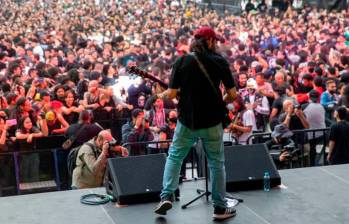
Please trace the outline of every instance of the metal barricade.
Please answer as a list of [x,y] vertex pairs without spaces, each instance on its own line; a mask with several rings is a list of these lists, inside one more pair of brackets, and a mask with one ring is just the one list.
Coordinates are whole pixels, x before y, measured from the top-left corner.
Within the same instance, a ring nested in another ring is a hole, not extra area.
[[[322,142],[322,149],[320,153],[320,159],[316,160],[314,165],[318,164],[321,158],[322,155],[323,157],[323,163],[325,166],[326,162],[326,147],[328,143],[328,133],[330,129],[331,128],[323,128],[319,129],[310,129],[296,130],[292,130],[293,134],[292,138],[294,141],[296,145],[300,149],[301,153],[301,167],[304,167],[304,162],[305,152],[304,147],[307,143],[311,143],[309,153],[305,155],[311,157],[310,153],[314,153],[313,151],[315,150],[315,157],[316,155],[316,146],[320,142]],[[267,132],[263,133],[259,133],[253,134],[246,140],[249,145],[252,141],[252,144],[257,143],[263,143],[271,139],[271,132]]]
[[[42,160],[47,164],[44,164],[48,167],[53,167],[55,186],[50,181],[46,181],[45,185],[48,188],[56,188],[57,190],[61,190],[60,171],[59,173],[60,168],[58,160],[57,152],[61,149],[62,143],[67,139],[62,135],[55,135],[51,136],[37,138],[33,138],[32,146],[32,150],[21,150],[19,147],[16,151],[10,152],[13,156],[14,164],[14,169],[16,180],[17,194],[21,194],[20,167],[20,161],[19,159],[21,155],[27,155],[36,153],[40,156],[46,153],[52,153],[53,159],[53,163],[49,160]],[[21,146],[21,142],[25,144],[26,140],[16,140]],[[38,186],[41,184],[37,184]]]

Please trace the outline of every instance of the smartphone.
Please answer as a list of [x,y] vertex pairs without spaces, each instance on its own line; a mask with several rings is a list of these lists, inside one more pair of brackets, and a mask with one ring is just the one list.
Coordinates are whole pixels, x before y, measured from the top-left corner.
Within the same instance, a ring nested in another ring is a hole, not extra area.
[[11,127],[12,126],[17,125],[17,120],[15,119],[9,119],[11,120],[6,120],[6,122],[7,126]]

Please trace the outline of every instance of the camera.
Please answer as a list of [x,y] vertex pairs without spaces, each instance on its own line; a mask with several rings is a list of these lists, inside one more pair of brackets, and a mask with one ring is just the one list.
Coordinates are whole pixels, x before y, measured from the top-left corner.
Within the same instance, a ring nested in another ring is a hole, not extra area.
[[117,146],[117,141],[114,139],[108,142],[108,143],[110,147],[114,147]]
[[115,151],[114,148],[116,145],[117,147],[117,141],[114,139],[108,142],[109,145],[108,152],[110,158],[116,157],[118,154],[119,153]]
[[287,145],[285,146],[284,147],[284,152],[288,152],[288,156],[286,157],[289,159],[294,158],[299,155],[298,154],[300,151],[300,149],[296,148],[295,145]]

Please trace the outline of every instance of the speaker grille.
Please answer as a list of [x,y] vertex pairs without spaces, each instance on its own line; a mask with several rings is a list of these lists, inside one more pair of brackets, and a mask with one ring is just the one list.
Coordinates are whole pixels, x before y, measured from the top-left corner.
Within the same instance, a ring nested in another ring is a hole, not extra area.
[[162,187],[163,173],[166,161],[166,154],[152,154],[154,155],[135,156],[124,158],[114,158],[108,160],[108,166],[109,178],[111,179],[114,196],[120,204],[136,203],[159,200],[159,195],[161,191]]

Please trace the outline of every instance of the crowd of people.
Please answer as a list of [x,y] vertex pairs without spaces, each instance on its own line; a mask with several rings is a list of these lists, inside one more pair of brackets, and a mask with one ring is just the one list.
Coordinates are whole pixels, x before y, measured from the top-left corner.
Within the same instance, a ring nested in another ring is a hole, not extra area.
[[[333,112],[340,106],[349,109],[349,10],[331,11],[309,7],[305,4],[278,8],[267,5],[256,5],[239,16],[226,12],[221,13],[188,1],[122,0],[118,1],[66,0],[46,1],[40,0],[24,1],[19,4],[9,0],[4,0],[0,9],[0,151],[10,150],[16,141],[23,140],[29,143],[19,145],[25,150],[29,150],[33,139],[45,136],[66,134],[68,138],[80,129],[76,126],[85,122],[101,121],[99,129],[93,125],[91,133],[81,132],[85,139],[80,145],[97,135],[103,129],[110,129],[113,136],[121,144],[133,142],[171,139],[177,122],[176,100],[153,99],[151,96],[162,91],[158,83],[129,74],[128,66],[138,66],[165,83],[169,83],[172,65],[178,57],[190,53],[194,29],[204,26],[211,26],[222,37],[217,50],[228,60],[240,96],[234,103],[227,105],[232,123],[225,131],[232,134],[240,144],[246,144],[253,132],[273,131],[275,126],[284,124],[291,130],[329,127],[336,121]],[[29,154],[22,158],[23,177],[25,181],[36,181],[39,159],[38,154]],[[159,152],[157,145],[150,147],[137,145],[129,147],[131,155]],[[314,148],[321,135],[307,137]],[[328,159],[335,163],[337,158],[335,153]],[[169,148],[167,144],[162,144],[161,149]],[[123,122],[109,122],[113,119]],[[346,121],[349,116],[344,114]]]

